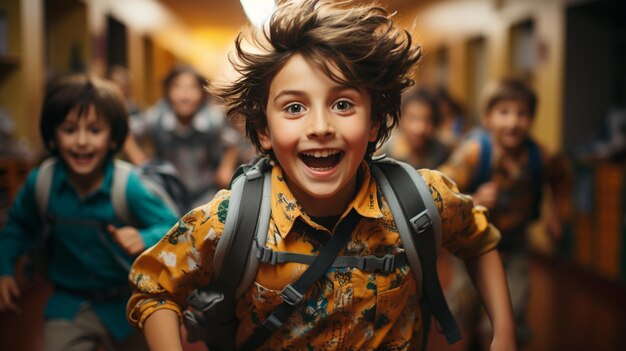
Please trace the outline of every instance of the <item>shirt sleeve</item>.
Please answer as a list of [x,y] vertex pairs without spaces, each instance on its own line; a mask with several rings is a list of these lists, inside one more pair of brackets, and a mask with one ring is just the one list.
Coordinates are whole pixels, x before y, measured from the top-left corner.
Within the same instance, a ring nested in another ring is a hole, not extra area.
[[15,273],[15,263],[19,256],[32,247],[36,239],[37,235],[41,234],[43,226],[41,220],[41,216],[38,211],[35,198],[35,185],[38,172],[38,169],[31,171],[25,183],[18,193],[13,203],[8,215],[7,222],[0,232],[0,276],[6,275],[13,276]]
[[169,207],[157,196],[151,192],[143,185],[140,176],[131,171],[126,189],[126,197],[132,214],[143,227],[137,228],[143,240],[146,247],[154,245],[168,230],[176,221],[177,217]]
[[456,184],[449,178],[439,171],[427,170],[419,170],[420,173],[429,187],[436,205],[439,211],[442,223],[442,244],[450,252],[462,259],[466,259],[478,256],[496,248],[500,238],[500,232],[487,220],[487,209],[482,206],[474,206],[471,196],[460,193]]
[[166,309],[171,310],[181,316],[181,312],[186,306],[186,299],[193,289],[208,285],[211,280],[212,273],[211,269],[216,246],[223,229],[229,202],[230,192],[224,190],[217,193],[212,201],[187,213],[178,221],[158,243],[139,256],[131,268],[129,279],[133,289],[133,293],[127,305],[127,314],[129,322],[135,327],[142,328],[146,320],[151,314],[160,309]]
[[467,192],[472,184],[478,166],[480,154],[480,144],[476,140],[470,139],[463,143],[455,150],[444,164],[437,169],[453,180],[461,191]]

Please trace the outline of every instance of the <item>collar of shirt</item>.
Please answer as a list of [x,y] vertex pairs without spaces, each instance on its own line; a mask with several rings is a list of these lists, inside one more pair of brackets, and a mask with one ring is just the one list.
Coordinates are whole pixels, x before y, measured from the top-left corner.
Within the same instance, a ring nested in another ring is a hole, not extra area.
[[[280,234],[283,239],[290,233],[295,222],[299,218],[315,229],[326,230],[323,226],[315,223],[302,209],[285,181],[282,168],[277,165],[273,167],[271,178],[271,198],[274,199],[271,204],[272,216]],[[347,207],[342,216],[344,216],[352,209],[356,210],[362,217],[371,218],[382,218],[383,215],[378,203],[377,187],[374,179],[371,175],[369,167],[364,160],[359,167],[358,173],[358,177],[361,181],[360,187],[356,195]]]
[[189,134],[193,131],[204,133],[208,131],[211,127],[211,115],[209,106],[205,105],[193,116],[191,124],[188,126],[181,125],[173,111],[169,107],[163,116],[162,127],[165,131],[172,132],[183,135]]
[[[110,195],[112,185],[113,177],[114,164],[112,158],[109,157],[105,162],[104,167],[104,178],[102,184],[99,189],[85,196],[85,198],[93,196],[97,194]],[[72,191],[76,191],[69,178],[67,166],[62,160],[57,163],[57,167],[55,167],[55,177],[59,177],[60,181],[59,186],[59,190],[71,189]]]

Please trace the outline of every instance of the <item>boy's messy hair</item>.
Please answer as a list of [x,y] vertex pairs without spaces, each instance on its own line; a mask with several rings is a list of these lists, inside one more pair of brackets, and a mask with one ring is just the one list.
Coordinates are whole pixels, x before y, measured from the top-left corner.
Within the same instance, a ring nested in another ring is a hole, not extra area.
[[73,75],[61,79],[53,83],[46,93],[40,118],[40,132],[45,146],[52,154],[57,154],[58,150],[54,144],[56,128],[61,125],[71,111],[76,109],[79,117],[87,116],[90,106],[94,107],[98,117],[104,119],[110,124],[111,132],[111,140],[115,143],[115,147],[109,154],[115,154],[123,145],[128,132],[128,112],[123,98],[118,88],[111,82],[94,77],[90,77],[83,75]]
[[513,78],[504,78],[497,81],[489,83],[486,87],[483,94],[483,99],[484,113],[488,114],[495,105],[500,102],[506,100],[521,101],[527,105],[531,117],[535,116],[537,101],[537,97],[533,90],[521,80]]
[[402,96],[401,110],[403,111],[410,104],[416,102],[425,104],[429,107],[433,125],[436,127],[440,125],[441,121],[441,117],[440,108],[439,109],[437,98],[434,92],[425,88],[411,87],[404,92]]
[[[410,33],[396,27],[385,9],[373,5],[347,6],[349,1],[339,3],[327,0],[282,1],[261,33],[240,33],[235,42],[236,57],[230,59],[240,76],[236,81],[216,88],[214,93],[226,103],[228,116],[235,118],[243,116],[246,122],[246,132],[259,151],[264,152],[260,144],[257,132],[267,126],[266,111],[270,82],[290,58],[298,54],[319,67],[330,78],[340,84],[365,88],[371,94],[372,112],[372,122],[379,126],[377,139],[368,146],[369,155],[388,138],[391,131],[398,123],[402,91],[414,83],[409,77],[409,71],[421,56],[421,47],[413,43]],[[247,39],[255,47],[249,51],[243,48],[243,41]],[[336,67],[345,77],[338,77],[331,68]]]

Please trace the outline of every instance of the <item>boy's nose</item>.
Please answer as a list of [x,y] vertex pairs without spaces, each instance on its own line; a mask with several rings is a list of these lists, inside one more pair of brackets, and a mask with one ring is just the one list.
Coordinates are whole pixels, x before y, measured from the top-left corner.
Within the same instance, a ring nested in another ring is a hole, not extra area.
[[77,135],[77,140],[78,144],[82,144],[80,145],[86,144],[87,140],[87,131],[85,130],[79,129]]
[[332,123],[332,118],[327,112],[323,111],[318,111],[310,114],[311,118],[311,122],[309,125],[309,129],[307,134],[312,137],[324,137],[329,136],[334,134],[335,129]]

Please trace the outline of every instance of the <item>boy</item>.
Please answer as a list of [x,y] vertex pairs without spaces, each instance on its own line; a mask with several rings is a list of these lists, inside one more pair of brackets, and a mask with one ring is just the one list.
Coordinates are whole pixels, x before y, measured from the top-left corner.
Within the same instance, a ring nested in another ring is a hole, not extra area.
[[[258,148],[273,159],[271,178],[271,215],[266,245],[273,250],[316,255],[323,246],[318,241],[335,239],[335,230],[356,216],[358,223],[350,228],[350,240],[339,255],[380,255],[402,251],[402,245],[388,206],[371,175],[367,160],[397,122],[401,93],[411,82],[407,72],[419,59],[421,52],[408,33],[393,26],[390,16],[384,9],[372,6],[347,8],[330,1],[307,0],[279,5],[264,32],[265,36],[252,41],[259,49],[249,53],[242,48],[242,35],[237,41],[237,69],[243,76],[217,93],[227,102],[231,116],[245,116],[247,133]],[[423,337],[417,283],[407,265],[388,274],[366,272],[352,268],[329,269],[309,290],[287,323],[273,333],[260,350],[400,350],[419,349]],[[166,238],[137,260],[131,271],[130,278],[136,289],[128,305],[129,321],[143,330],[150,347],[155,350],[180,350],[179,317],[187,296],[194,288],[206,285],[212,278],[211,262],[223,228],[230,192],[221,190],[211,202],[190,212],[167,234]],[[484,297],[495,326],[494,350],[513,350],[513,327],[507,289],[502,268],[494,248],[498,240],[498,231],[487,223],[483,210],[473,209],[470,198],[455,192],[456,187],[439,173],[424,170],[423,175],[437,199],[444,227],[443,241],[448,248],[466,258]],[[236,302],[236,314],[239,322],[235,342],[239,348],[281,301],[280,290],[300,276],[306,265],[290,262],[276,265],[260,263],[254,282]],[[322,235],[306,235],[315,231]]]
[[[549,234],[557,240],[561,235],[563,222],[568,214],[571,177],[563,157],[551,155],[530,138],[530,129],[535,115],[537,100],[535,93],[521,81],[506,78],[490,84],[485,88],[483,124],[486,130],[478,132],[455,151],[448,162],[439,169],[451,177],[463,192],[473,193],[474,204],[486,206],[490,211],[490,220],[502,231],[502,239],[498,247],[503,259],[511,294],[517,329],[518,343],[529,341],[530,333],[525,318],[529,289],[529,273],[525,255],[527,251],[527,227],[533,220],[538,219],[544,183],[550,184],[553,207],[546,224]],[[464,324],[475,325],[479,304],[472,295],[472,290],[461,267],[456,275],[449,294],[451,303],[459,306],[450,306],[463,316]]]
[[137,174],[131,172],[126,188],[127,207],[141,227],[136,229],[117,219],[112,203],[111,190],[115,166],[112,157],[124,142],[128,129],[126,108],[117,88],[111,83],[83,76],[73,76],[61,80],[47,92],[40,120],[40,127],[43,143],[59,160],[54,165],[46,213],[39,212],[36,199],[40,193],[36,186],[41,167],[32,171],[13,204],[7,223],[0,234],[0,298],[5,308],[20,313],[15,301],[21,292],[14,278],[14,265],[19,256],[37,243],[45,228],[48,233],[45,248],[47,274],[54,288],[45,310],[44,342],[46,351],[77,350],[94,350],[101,344],[108,350],[133,350],[145,348],[142,338],[126,324],[124,309],[130,292],[127,286],[128,268],[136,255],[159,240],[163,232],[177,220],[173,212],[143,186]]
[[421,88],[410,88],[402,95],[401,114],[398,128],[389,141],[383,148],[383,152],[389,156],[408,163],[416,169],[426,168],[433,169],[445,162],[451,150],[437,139],[437,129],[440,125],[441,119],[436,99],[428,90]]
[[181,66],[173,69],[165,78],[163,84],[164,100],[131,122],[131,131],[141,146],[154,148],[152,153],[145,154],[141,148],[133,148],[130,143],[124,151],[133,164],[143,164],[150,157],[160,161],[172,162],[189,193],[189,198],[192,208],[204,204],[212,198],[216,191],[227,185],[237,165],[239,135],[236,131],[225,124],[222,110],[211,102],[203,88],[207,80],[193,68],[186,66]]

